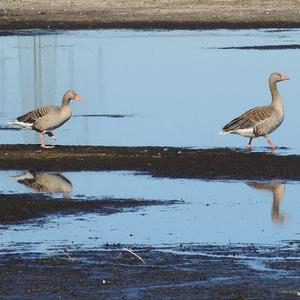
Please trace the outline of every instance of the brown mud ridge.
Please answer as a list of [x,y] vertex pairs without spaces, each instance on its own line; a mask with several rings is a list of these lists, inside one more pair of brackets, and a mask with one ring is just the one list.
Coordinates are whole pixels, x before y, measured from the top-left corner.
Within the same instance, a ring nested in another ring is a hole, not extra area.
[[300,156],[296,155],[279,156],[266,152],[259,152],[249,153],[243,150],[239,149],[218,148],[214,149],[196,149],[165,147],[112,147],[90,146],[57,146],[52,149],[42,149],[37,145],[0,145],[0,169],[17,169],[41,171],[82,171],[86,170],[101,171],[126,170],[147,173],[151,175],[160,177],[179,178],[220,179],[256,179],[267,180],[271,179],[292,180],[300,180]]
[[6,0],[0,2],[0,29],[27,29],[31,28],[60,29],[105,28],[176,29],[249,28],[300,27],[300,21],[299,17],[300,5],[299,1],[293,0],[253,0],[249,1],[227,0],[212,0],[208,1],[190,0],[130,0],[113,0],[109,1],[81,0],[57,0],[53,1],[37,0]]
[[[181,245],[177,247],[154,248],[150,247],[138,247],[118,245],[99,245],[99,249],[76,251],[66,248],[57,249],[58,254],[49,257],[7,252],[6,249],[2,249],[0,259],[0,297],[4,299],[215,299],[298,299],[300,291],[300,246],[298,241],[282,246],[264,246],[231,244],[223,246],[199,245]],[[142,259],[140,259],[126,250],[130,249]]]
[[[86,200],[70,198],[54,199],[46,195],[38,194],[0,194],[0,225],[18,223],[48,216],[52,214],[59,215],[75,214],[80,215],[87,213],[95,213],[103,215],[107,215],[126,211],[134,211],[145,206],[178,204],[181,201],[165,200],[167,201],[159,200],[117,199],[100,199]],[[43,222],[42,218],[39,222]]]

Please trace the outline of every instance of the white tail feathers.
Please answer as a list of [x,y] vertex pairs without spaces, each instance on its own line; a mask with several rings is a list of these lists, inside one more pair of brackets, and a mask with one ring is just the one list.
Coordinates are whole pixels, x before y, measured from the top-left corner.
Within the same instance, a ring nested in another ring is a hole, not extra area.
[[222,130],[222,131],[219,132],[220,135],[224,135],[229,133],[231,132],[226,132]]
[[12,120],[7,123],[10,125],[15,125],[23,127],[23,128],[32,129],[33,124],[31,123],[27,123],[21,122],[17,120]]
[[231,134],[236,134],[241,135],[245,137],[255,137],[254,133],[253,132],[253,128],[247,128],[243,129],[239,129],[227,131],[222,131],[218,133],[222,135]]
[[14,176],[12,176],[10,177],[18,181],[23,180],[30,179],[34,179],[34,177],[31,173],[27,171],[25,174]]

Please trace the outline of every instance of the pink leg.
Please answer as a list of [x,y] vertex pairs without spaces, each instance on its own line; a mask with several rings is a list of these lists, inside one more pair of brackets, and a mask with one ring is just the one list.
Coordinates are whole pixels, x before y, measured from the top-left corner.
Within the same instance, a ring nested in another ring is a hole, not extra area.
[[44,135],[42,132],[40,135],[40,146],[43,148],[54,148],[54,146],[49,146],[45,145]]
[[253,138],[251,137],[249,140],[248,144],[246,145],[246,149],[251,151],[251,143]]
[[276,148],[276,146],[272,143],[271,139],[267,136],[265,136],[265,138],[267,142],[270,146],[273,152]]

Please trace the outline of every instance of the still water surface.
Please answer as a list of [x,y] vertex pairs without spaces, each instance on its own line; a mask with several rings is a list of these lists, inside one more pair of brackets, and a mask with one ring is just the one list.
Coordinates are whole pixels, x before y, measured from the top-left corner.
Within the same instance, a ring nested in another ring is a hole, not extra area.
[[[49,32],[33,31],[17,31],[13,36],[3,32],[0,38],[0,121],[3,129],[5,122],[40,105],[59,104],[63,93],[70,88],[75,88],[85,101],[72,103],[74,118],[57,131],[58,144],[133,145],[162,145],[196,147],[244,146],[247,142],[244,138],[236,136],[221,136],[217,134],[224,124],[247,109],[259,105],[264,105],[270,101],[267,79],[270,73],[278,70],[292,79],[288,82],[281,82],[279,88],[285,103],[285,121],[279,129],[271,135],[276,145],[289,148],[286,153],[300,153],[300,141],[297,137],[297,130],[300,124],[299,117],[300,53],[299,49],[291,49],[288,45],[300,45],[300,30],[271,30],[262,30],[151,31],[116,30],[66,31]],[[4,130],[1,130],[1,143],[38,143],[38,135],[29,131]],[[282,45],[281,49],[222,49],[227,47],[258,46],[264,45]],[[253,142],[259,151],[266,143],[262,138]]]
[[[273,143],[281,147],[280,153],[300,153],[300,142],[296,131],[300,124],[298,98],[300,83],[300,52],[289,45],[300,45],[300,30],[251,30],[153,31],[111,30],[41,32],[37,31],[18,31],[13,34],[1,33],[0,38],[0,143],[39,143],[36,133],[24,130],[11,130],[5,125],[7,121],[40,105],[59,104],[65,89],[74,88],[85,101],[72,103],[74,117],[56,132],[59,144],[84,144],[125,146],[152,145],[198,147],[244,146],[247,141],[239,136],[218,136],[219,129],[231,119],[247,109],[270,101],[267,79],[271,72],[278,71],[290,77],[291,81],[279,83],[279,89],[285,103],[285,120],[281,127],[272,134]],[[47,180],[43,192],[48,192],[54,197],[68,197],[90,199],[121,198],[159,200],[183,200],[178,205],[145,207],[135,211],[126,211],[107,216],[92,214],[47,217],[44,223],[34,227],[32,223],[2,227],[0,245],[7,246],[31,242],[34,251],[42,251],[61,245],[81,245],[85,247],[98,247],[104,243],[149,244],[153,245],[187,243],[213,243],[222,244],[230,242],[255,243],[275,243],[285,240],[299,239],[300,217],[299,184],[291,182],[227,182],[171,179],[159,179],[130,172],[68,172],[57,174],[45,172],[38,177]],[[33,188],[25,185],[20,176],[34,176],[30,173],[13,171],[1,171],[0,193],[39,193]],[[253,143],[259,151],[264,151],[265,141],[258,139]],[[244,46],[249,48],[237,49]]]
[[[28,224],[14,225],[1,228],[1,246],[8,246],[17,243],[29,243],[35,251],[44,251],[50,248],[65,245],[70,246],[74,245],[86,248],[100,246],[104,243],[123,243],[128,244],[155,245],[189,243],[208,243],[225,244],[232,242],[270,244],[288,240],[299,239],[300,217],[300,184],[291,182],[249,182],[233,181],[229,182],[177,179],[160,179],[128,172],[67,172],[60,174],[72,184],[71,197],[94,199],[117,198],[160,200],[183,200],[179,203],[165,206],[154,206],[146,207],[133,211],[125,211],[105,216],[93,213],[63,216],[51,215],[36,227],[34,221]],[[7,171],[1,171],[1,183],[0,190],[4,193],[19,193],[38,192],[20,183],[13,176],[19,176],[25,172]],[[53,197],[61,197],[61,193],[53,193]]]

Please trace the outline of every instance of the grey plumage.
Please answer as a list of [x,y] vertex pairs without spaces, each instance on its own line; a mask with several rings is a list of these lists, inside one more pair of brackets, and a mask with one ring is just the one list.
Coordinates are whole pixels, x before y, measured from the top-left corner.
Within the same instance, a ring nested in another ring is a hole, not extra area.
[[80,96],[73,90],[70,90],[65,93],[63,97],[61,106],[50,106],[40,107],[21,116],[15,120],[8,123],[26,128],[34,130],[40,133],[41,147],[46,148],[51,148],[45,145],[44,134],[46,134],[51,138],[55,139],[55,135],[52,131],[61,126],[71,118],[72,114],[71,109],[69,103],[71,99],[80,100]]
[[247,182],[247,185],[254,189],[268,191],[272,192],[273,196],[272,210],[271,214],[272,216],[272,220],[276,223],[281,223],[285,222],[288,218],[289,217],[280,213],[280,208],[281,202],[284,196],[285,188],[285,184],[281,182]]
[[284,80],[288,80],[289,78],[278,73],[272,73],[269,78],[269,86],[272,97],[272,101],[270,105],[256,107],[247,111],[238,117],[234,119],[224,126],[220,133],[223,134],[231,133],[234,134],[238,134],[247,137],[251,137],[247,146],[250,149],[251,147],[252,138],[261,136],[265,137],[267,141],[274,150],[275,147],[271,141],[268,137],[268,134],[272,133],[275,129],[279,127],[282,122],[284,118],[284,108],[283,103],[279,94],[276,83]]
[[57,193],[61,192],[64,193],[68,193],[72,192],[73,187],[71,182],[67,178],[62,175],[58,173],[38,172],[27,172],[18,176],[13,176],[18,182],[39,192],[52,192]]

